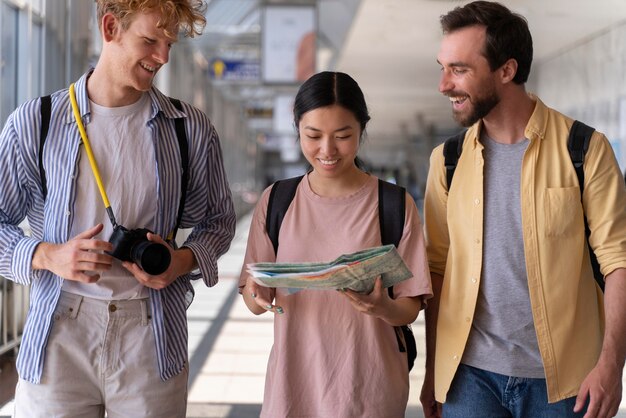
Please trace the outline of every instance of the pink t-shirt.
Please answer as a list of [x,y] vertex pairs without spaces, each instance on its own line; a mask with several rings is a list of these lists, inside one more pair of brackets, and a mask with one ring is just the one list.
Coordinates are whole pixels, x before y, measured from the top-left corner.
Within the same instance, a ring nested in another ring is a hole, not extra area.
[[[400,351],[393,327],[382,320],[357,312],[339,292],[332,290],[305,290],[289,295],[283,290],[264,288],[260,290],[275,298],[275,303],[284,308],[284,314],[274,316],[274,344],[269,358],[261,417],[319,417],[404,418],[408,399],[409,383],[406,354]],[[305,176],[282,223],[277,257],[264,227],[270,189],[266,189],[255,209],[251,225],[243,270],[240,279],[240,286],[244,286],[246,280],[245,263],[265,261],[292,262],[324,262],[333,260],[339,255],[381,245],[378,211],[377,177],[372,176],[361,189],[351,195],[335,198],[321,197],[312,191]],[[433,296],[419,215],[412,199],[407,195],[405,229],[398,250],[414,277],[394,286],[394,297]]]

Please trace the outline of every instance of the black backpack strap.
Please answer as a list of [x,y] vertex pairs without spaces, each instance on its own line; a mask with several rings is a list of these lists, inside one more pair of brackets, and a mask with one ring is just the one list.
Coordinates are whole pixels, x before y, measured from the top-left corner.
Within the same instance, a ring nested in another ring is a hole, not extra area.
[[577,174],[581,193],[581,199],[584,189],[584,172],[583,167],[585,155],[588,149],[591,137],[595,130],[581,122],[576,120],[571,127],[568,140],[568,150],[573,164]]
[[[383,245],[393,244],[397,248],[402,237],[405,220],[406,191],[403,187],[378,179],[378,206],[379,220],[381,239]],[[393,298],[393,286],[389,286],[388,290],[390,297]]]
[[45,172],[43,165],[43,154],[44,144],[46,140],[49,129],[49,123],[50,125],[52,103],[50,95],[41,97],[40,107],[41,117],[41,123],[40,138],[38,158],[39,169],[44,201],[47,196],[47,182]]
[[[381,239],[383,245],[393,244],[397,248],[402,237],[405,220],[406,191],[403,187],[378,179],[378,192],[379,220]],[[393,286],[389,286],[388,290],[390,297],[393,298]]]
[[405,188],[396,185],[379,179],[378,184],[379,212],[379,218],[381,233],[382,245],[394,244],[397,248],[402,237],[405,220],[406,194]]
[[[188,142],[184,122],[184,117],[174,118],[175,125],[175,129],[180,151],[182,167],[181,184],[181,194],[177,217],[175,228],[173,229],[172,241],[174,241],[182,219],[186,199],[188,182],[189,180],[189,159]],[[170,101],[176,109],[182,112],[182,105],[179,99],[169,98]]]
[[[583,168],[585,155],[588,149],[591,138],[595,129],[586,125],[579,121],[575,120],[570,129],[568,141],[568,150],[578,178],[581,198],[581,203],[583,198],[584,184],[584,172]],[[604,291],[604,278],[601,272],[597,258],[589,242],[590,230],[587,219],[586,214],[584,214],[585,233],[594,277],[600,288]]]
[[444,154],[444,158],[446,170],[447,185],[448,191],[451,185],[455,170],[459,159],[462,152],[465,135],[466,131],[462,132],[449,138],[445,141],[443,150]]
[[295,195],[297,187],[303,177],[302,176],[292,178],[278,181],[273,184],[270,194],[268,204],[266,218],[266,231],[273,245],[275,254],[277,255],[279,231],[284,217]]
[[[406,202],[406,189],[397,185],[378,179],[378,186],[379,221],[382,245],[387,245],[392,244],[398,247],[403,234],[405,220]],[[417,352],[415,338],[411,329],[408,325],[394,327],[399,351],[407,353],[408,370],[410,371],[414,364]],[[393,299],[393,285],[388,288],[389,297]]]

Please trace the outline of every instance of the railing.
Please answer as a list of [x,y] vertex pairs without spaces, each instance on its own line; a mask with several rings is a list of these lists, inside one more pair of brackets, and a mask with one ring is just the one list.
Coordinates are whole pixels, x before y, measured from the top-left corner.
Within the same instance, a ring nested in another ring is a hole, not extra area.
[[29,304],[29,287],[16,284],[0,276],[0,355],[1,355],[13,349],[16,350],[21,342],[21,338]]

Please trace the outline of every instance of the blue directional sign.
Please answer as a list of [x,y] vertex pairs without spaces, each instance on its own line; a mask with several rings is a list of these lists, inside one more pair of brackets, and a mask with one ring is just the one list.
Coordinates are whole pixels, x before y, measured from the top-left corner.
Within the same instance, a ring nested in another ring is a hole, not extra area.
[[258,81],[261,77],[260,71],[261,69],[259,61],[249,60],[235,60],[219,59],[211,60],[209,68],[209,73],[212,79],[226,81]]

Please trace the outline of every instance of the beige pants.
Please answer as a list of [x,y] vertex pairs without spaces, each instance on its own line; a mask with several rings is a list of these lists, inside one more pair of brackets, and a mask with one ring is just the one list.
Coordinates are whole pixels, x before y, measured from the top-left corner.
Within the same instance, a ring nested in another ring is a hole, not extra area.
[[88,298],[63,292],[55,313],[54,322],[48,342],[41,384],[36,385],[22,379],[18,381],[15,398],[15,418],[57,417],[86,418],[101,418],[106,413],[108,418],[129,417],[171,418],[185,417],[187,392],[188,369],[164,382],[159,378],[155,344],[148,300],[106,301]]

